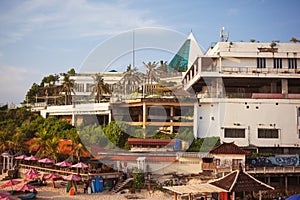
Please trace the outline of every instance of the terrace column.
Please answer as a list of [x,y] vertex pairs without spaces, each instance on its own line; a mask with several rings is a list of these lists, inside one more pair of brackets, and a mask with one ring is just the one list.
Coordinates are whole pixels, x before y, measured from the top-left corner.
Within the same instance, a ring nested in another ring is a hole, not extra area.
[[2,174],[5,170],[5,157],[3,157],[3,163]]
[[173,122],[174,110],[174,106],[171,106],[170,109],[170,120],[171,124],[170,129],[170,133],[173,133]]
[[275,81],[270,83],[272,84],[270,85],[271,89],[271,93],[277,93],[277,83]]
[[286,79],[281,79],[281,87],[283,88],[281,88],[283,96],[285,97],[283,98],[287,98],[288,94],[288,80]]
[[143,102],[143,110],[142,108],[143,112],[143,120],[142,124],[143,130],[143,135],[145,139],[146,137],[146,129],[147,115],[147,107],[145,102]]

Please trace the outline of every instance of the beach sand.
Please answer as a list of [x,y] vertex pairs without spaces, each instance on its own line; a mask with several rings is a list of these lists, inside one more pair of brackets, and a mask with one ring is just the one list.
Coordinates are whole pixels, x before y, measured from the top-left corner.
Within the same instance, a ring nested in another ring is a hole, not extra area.
[[[41,199],[45,200],[49,199],[66,200],[71,199],[94,200],[100,199],[103,200],[124,200],[129,199],[128,196],[132,197],[136,197],[133,199],[158,200],[168,200],[175,199],[173,195],[169,193],[164,193],[160,191],[150,192],[146,190],[142,190],[141,192],[136,192],[135,194],[127,193],[123,194],[117,193],[112,192],[114,191],[105,191],[101,193],[84,194],[83,191],[83,185],[78,185],[78,190],[76,194],[72,196],[68,193],[66,193],[65,188],[65,187],[60,184],[60,181],[56,181],[56,188],[53,188],[51,182],[48,182],[47,186],[36,187],[37,192],[38,191],[37,195],[37,199]],[[23,196],[21,195],[11,195],[10,197],[17,199],[18,199],[18,196]],[[10,187],[2,189],[3,193],[3,191],[11,190],[11,187]],[[18,179],[22,181],[23,182],[18,185],[12,187],[15,188],[24,183],[22,179]],[[1,185],[6,181],[0,181],[0,185]],[[22,195],[26,195],[25,193]]]

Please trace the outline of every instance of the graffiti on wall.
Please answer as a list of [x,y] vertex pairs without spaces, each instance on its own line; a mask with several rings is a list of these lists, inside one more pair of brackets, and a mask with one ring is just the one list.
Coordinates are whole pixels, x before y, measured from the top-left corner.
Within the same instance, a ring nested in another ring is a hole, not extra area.
[[276,155],[278,156],[268,157],[261,157],[249,158],[247,163],[252,165],[255,166],[266,166],[270,165],[285,166],[299,166],[299,155]]

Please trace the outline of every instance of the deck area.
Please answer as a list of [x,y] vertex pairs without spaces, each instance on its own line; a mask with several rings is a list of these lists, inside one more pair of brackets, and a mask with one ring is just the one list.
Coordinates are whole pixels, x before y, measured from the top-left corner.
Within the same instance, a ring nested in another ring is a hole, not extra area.
[[[20,171],[23,171],[30,168],[35,169],[46,174],[56,173],[64,176],[76,173],[76,170],[69,170],[69,168],[63,169],[65,168],[58,169],[54,169],[52,168],[35,166],[23,164],[19,164],[20,168]],[[101,176],[105,179],[112,179],[117,178],[120,176],[120,172],[114,172],[96,173],[90,173],[86,171],[84,171],[81,173],[80,174],[83,179],[89,179],[90,177],[97,176]]]

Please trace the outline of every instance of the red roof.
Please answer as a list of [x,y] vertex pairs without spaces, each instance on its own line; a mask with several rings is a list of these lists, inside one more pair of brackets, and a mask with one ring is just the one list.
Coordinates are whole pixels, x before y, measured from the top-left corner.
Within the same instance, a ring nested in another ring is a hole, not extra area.
[[171,143],[172,145],[174,141],[174,145],[175,143],[176,142],[171,139],[159,139],[145,138],[147,139],[139,138],[128,138],[128,144],[131,145],[167,145]]
[[224,142],[222,144],[216,147],[209,152],[211,154],[241,154],[245,155],[250,153],[249,152],[242,149],[232,142],[228,143]]

